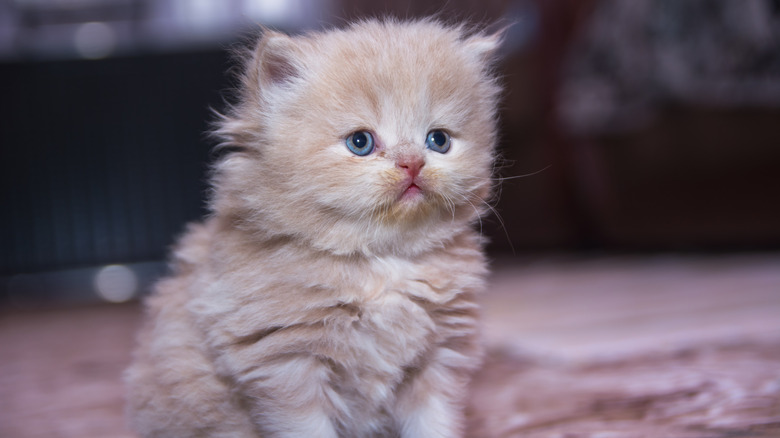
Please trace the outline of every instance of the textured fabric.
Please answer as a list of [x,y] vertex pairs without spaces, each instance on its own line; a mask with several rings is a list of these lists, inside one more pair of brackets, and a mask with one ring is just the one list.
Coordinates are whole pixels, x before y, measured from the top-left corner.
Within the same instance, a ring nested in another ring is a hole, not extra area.
[[780,2],[769,0],[635,0],[629,1],[605,0],[598,5],[580,37],[574,44],[564,70],[559,103],[561,120],[575,133],[589,133],[630,129],[646,120],[661,105],[677,103],[723,107],[745,106],[780,107]]

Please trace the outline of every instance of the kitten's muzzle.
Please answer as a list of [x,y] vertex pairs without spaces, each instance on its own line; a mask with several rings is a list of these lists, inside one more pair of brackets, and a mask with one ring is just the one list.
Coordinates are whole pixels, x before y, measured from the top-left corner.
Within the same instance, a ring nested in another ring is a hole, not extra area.
[[408,177],[412,182],[416,179],[425,163],[425,161],[423,157],[416,155],[406,155],[398,157],[396,161],[396,166],[402,170],[405,171]]

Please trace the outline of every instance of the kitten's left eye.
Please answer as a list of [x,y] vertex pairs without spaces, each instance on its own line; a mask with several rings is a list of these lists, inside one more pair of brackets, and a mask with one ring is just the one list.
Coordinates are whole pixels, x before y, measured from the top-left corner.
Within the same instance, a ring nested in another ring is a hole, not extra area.
[[372,134],[366,131],[357,131],[346,138],[346,145],[350,151],[359,156],[364,156],[370,154],[374,148],[374,140]]
[[429,132],[426,139],[426,146],[427,148],[440,153],[445,153],[449,150],[451,142],[450,136],[444,131],[440,130],[434,130]]

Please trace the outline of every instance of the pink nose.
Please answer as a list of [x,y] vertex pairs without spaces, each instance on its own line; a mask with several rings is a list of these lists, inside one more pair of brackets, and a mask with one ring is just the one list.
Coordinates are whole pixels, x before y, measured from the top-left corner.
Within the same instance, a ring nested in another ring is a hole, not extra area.
[[397,167],[404,170],[412,179],[416,178],[419,173],[421,169],[425,164],[424,158],[417,156],[404,156],[399,158],[396,162]]

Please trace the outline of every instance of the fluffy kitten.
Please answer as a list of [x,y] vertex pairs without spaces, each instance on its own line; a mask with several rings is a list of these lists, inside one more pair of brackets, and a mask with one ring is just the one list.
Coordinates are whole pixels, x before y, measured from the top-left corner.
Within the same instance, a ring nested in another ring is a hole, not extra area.
[[499,91],[489,66],[501,36],[469,33],[462,27],[448,27],[427,19],[413,22],[365,21],[340,30],[291,37],[267,30],[246,62],[237,105],[221,119],[216,132],[231,151],[215,167],[210,217],[203,224],[191,225],[174,252],[174,275],[160,282],[148,303],[148,316],[133,363],[127,372],[130,420],[143,437],[456,437],[462,434],[462,407],[470,372],[480,365],[475,294],[483,288],[486,269],[479,235],[472,229],[491,193],[491,175],[496,135],[496,101]]

